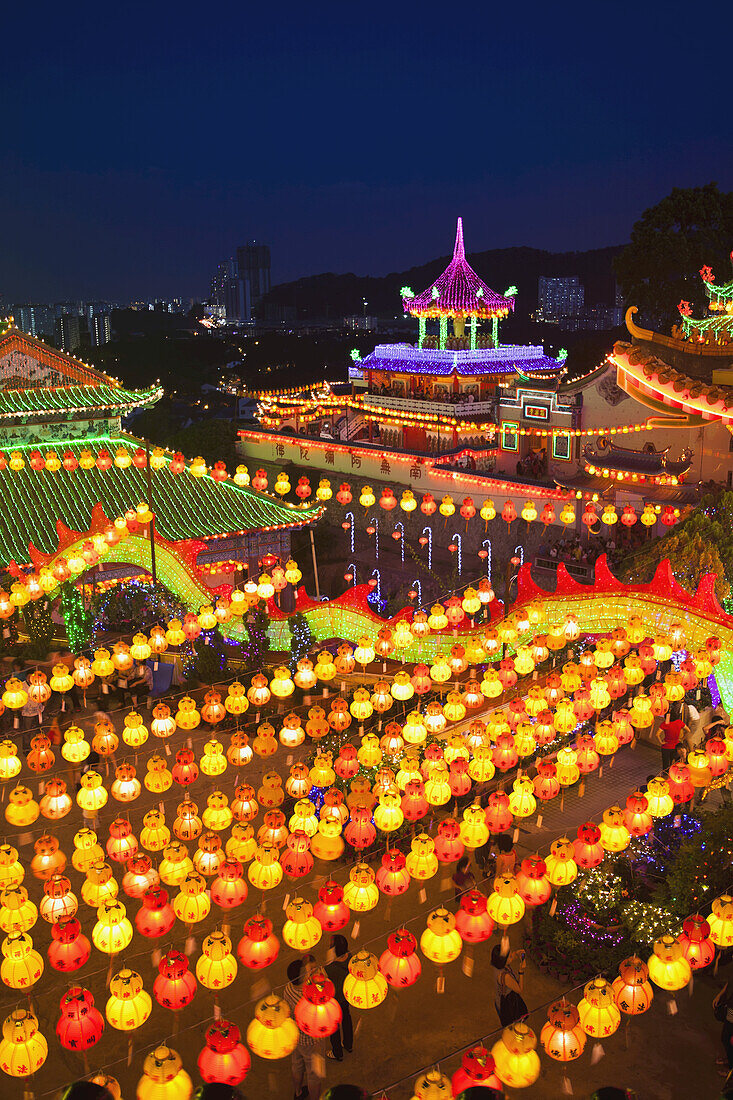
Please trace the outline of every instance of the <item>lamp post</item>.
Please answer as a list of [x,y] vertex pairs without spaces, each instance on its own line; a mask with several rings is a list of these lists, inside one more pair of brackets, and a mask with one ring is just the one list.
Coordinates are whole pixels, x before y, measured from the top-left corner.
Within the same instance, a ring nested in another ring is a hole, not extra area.
[[393,536],[400,541],[401,559],[403,565],[405,560],[404,537],[404,526],[401,521],[397,521],[395,525]]

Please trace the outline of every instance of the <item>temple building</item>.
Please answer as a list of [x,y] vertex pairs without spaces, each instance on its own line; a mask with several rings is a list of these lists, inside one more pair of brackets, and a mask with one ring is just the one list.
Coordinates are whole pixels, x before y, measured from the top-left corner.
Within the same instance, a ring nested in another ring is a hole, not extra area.
[[[189,461],[160,447],[155,447],[122,431],[122,418],[136,407],[153,405],[163,394],[159,384],[143,390],[127,390],[118,381],[18,330],[10,321],[0,332],[0,485],[4,504],[0,521],[0,564],[45,565],[77,536],[100,534],[118,517],[129,516],[129,531],[138,532],[145,527],[134,519],[139,505],[146,504],[154,516],[153,528],[159,579],[197,608],[205,599],[209,585],[228,581],[236,571],[252,566],[266,553],[288,558],[291,530],[320,518],[320,508],[287,502],[253,490],[242,475],[231,478],[221,463],[209,470],[201,459]],[[147,537],[121,540],[110,555],[88,555],[94,567],[85,573],[85,581],[151,572],[151,539]]]

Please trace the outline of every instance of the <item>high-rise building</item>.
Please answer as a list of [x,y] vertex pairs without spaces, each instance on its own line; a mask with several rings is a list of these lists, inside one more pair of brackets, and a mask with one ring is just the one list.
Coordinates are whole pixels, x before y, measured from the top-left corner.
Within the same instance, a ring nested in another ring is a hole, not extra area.
[[56,316],[52,306],[37,304],[16,304],[11,311],[19,328],[37,338],[53,337],[55,333],[55,326]]
[[584,306],[584,288],[577,276],[567,277],[554,277],[540,276],[538,282],[538,313],[546,320],[558,320],[563,317],[577,316],[582,313]]
[[76,314],[64,313],[56,320],[56,334],[58,338],[62,349],[67,352],[73,352],[81,346],[81,332],[80,317]]
[[108,312],[93,312],[89,324],[92,346],[102,346],[110,342],[111,338],[111,333],[110,316]]
[[260,244],[255,241],[251,241],[237,249],[237,264],[239,277],[245,280],[249,286],[250,307],[253,315],[258,316],[261,300],[270,290],[270,275],[271,259],[269,246]]

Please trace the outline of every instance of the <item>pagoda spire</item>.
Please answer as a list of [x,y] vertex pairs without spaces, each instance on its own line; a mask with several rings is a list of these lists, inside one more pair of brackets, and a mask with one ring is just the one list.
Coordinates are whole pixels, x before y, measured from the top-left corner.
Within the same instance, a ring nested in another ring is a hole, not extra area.
[[465,251],[463,235],[463,230],[462,217],[457,217],[457,226],[453,257],[454,260],[463,261],[465,260]]

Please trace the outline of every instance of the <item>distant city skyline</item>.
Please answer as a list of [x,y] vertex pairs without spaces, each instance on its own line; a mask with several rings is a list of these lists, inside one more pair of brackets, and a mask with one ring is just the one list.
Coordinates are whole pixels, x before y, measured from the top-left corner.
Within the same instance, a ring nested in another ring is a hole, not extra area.
[[722,190],[733,189],[733,151],[725,112],[707,105],[728,102],[728,42],[724,34],[680,32],[698,18],[678,1],[593,10],[573,0],[561,9],[529,2],[523,9],[472,4],[462,9],[459,29],[445,9],[429,2],[416,12],[373,1],[369,9],[283,4],[277,10],[242,7],[206,14],[188,0],[146,9],[143,22],[125,7],[104,13],[83,0],[72,21],[63,7],[44,5],[30,32],[22,8],[10,8],[3,26],[12,47],[4,62],[6,124],[0,149],[0,206],[3,212],[0,289],[6,300],[205,296],[215,267],[244,239],[264,240],[271,246],[273,284],[323,272],[386,275],[442,255],[456,215],[463,215],[470,251],[525,245],[564,252],[625,243],[636,218],[673,189],[717,181]]

